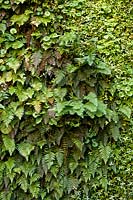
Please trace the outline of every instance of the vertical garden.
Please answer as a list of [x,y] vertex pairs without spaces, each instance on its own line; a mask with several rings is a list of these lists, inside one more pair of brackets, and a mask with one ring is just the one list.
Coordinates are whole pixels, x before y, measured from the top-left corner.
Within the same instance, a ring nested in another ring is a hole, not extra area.
[[133,150],[133,69],[132,64],[133,50],[133,29],[132,25],[133,17],[133,3],[128,0],[109,1],[101,0],[50,0],[0,0],[0,200],[104,200],[131,200],[133,197],[133,182],[132,178],[133,170],[132,166]]

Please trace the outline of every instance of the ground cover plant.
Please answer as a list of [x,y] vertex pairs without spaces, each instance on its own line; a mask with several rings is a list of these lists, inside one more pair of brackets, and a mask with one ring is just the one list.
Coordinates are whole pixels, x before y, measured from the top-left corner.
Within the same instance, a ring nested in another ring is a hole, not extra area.
[[0,134],[0,200],[29,200],[33,199],[58,200],[72,199],[77,200],[85,200],[112,199],[129,200],[133,198],[132,161],[133,120],[132,115],[133,102],[132,98],[133,94],[132,44],[132,23],[133,15],[132,2],[128,0],[122,1],[100,0],[96,1],[78,0],[65,1],[61,0],[46,1],[36,0],[12,0],[10,1],[0,0]]

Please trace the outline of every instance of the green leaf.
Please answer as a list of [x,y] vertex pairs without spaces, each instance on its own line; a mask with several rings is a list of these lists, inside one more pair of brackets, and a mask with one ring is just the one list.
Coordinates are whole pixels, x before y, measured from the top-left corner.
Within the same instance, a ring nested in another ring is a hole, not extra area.
[[2,23],[0,23],[0,31],[4,34],[6,30],[6,24]]
[[73,141],[77,148],[81,151],[82,151],[83,146],[83,142],[82,142],[79,140],[74,138]]
[[12,81],[13,77],[12,71],[8,71],[10,72],[6,72],[5,75],[6,82],[8,82]]
[[52,152],[50,152],[46,154],[44,158],[46,163],[48,167],[49,170],[51,167],[54,163],[55,158],[55,154]]
[[26,178],[27,177],[21,176],[17,181],[18,185],[20,185],[21,189],[25,192],[27,192],[28,188],[28,182]]
[[29,10],[26,10],[24,14],[18,15],[14,15],[11,17],[11,21],[13,25],[14,23],[18,24],[19,26],[24,25],[24,23],[28,21],[29,18],[31,13],[33,12]]
[[91,54],[87,56],[86,55],[85,59],[90,66],[94,63],[95,58],[95,54]]
[[10,174],[12,170],[15,165],[15,160],[13,158],[9,158],[7,162],[6,160],[6,166],[9,171]]
[[119,126],[117,125],[112,125],[110,130],[113,138],[114,138],[115,142],[116,141],[119,139],[120,135]]
[[19,41],[19,39],[17,42],[17,39],[14,43],[13,41],[12,48],[15,49],[19,49],[24,46],[24,42],[23,41]]
[[63,163],[64,157],[64,155],[62,151],[58,151],[56,154],[56,158],[59,166],[61,167]]
[[40,189],[40,185],[39,182],[34,182],[36,183],[31,183],[33,184],[29,185],[29,189],[33,197],[34,198],[38,198]]
[[21,61],[16,58],[9,58],[7,64],[11,70],[12,68],[16,74],[17,69],[20,67],[21,63]]
[[41,51],[37,51],[33,53],[31,58],[32,60],[32,62],[36,69],[39,64],[40,64],[42,57]]
[[119,111],[124,114],[124,115],[130,119],[131,115],[131,111],[130,107],[129,107],[125,105],[124,105],[120,107]]
[[107,75],[111,74],[111,71],[104,62],[100,61],[97,66],[97,68],[98,70],[96,71]]
[[109,158],[112,151],[111,147],[110,146],[106,146],[100,145],[100,155],[102,159],[103,159],[105,164],[106,164]]
[[71,174],[73,174],[74,170],[78,167],[78,163],[77,162],[73,160],[73,163],[71,160],[69,164],[69,169],[71,170]]
[[98,102],[96,94],[94,92],[90,92],[87,96],[84,97],[85,100],[89,100],[90,102],[96,106],[98,105]]
[[34,146],[32,144],[25,142],[21,142],[18,146],[18,150],[21,155],[25,157],[28,162],[28,158],[32,150],[33,151],[34,150]]
[[10,154],[10,157],[15,150],[15,143],[14,139],[13,139],[6,135],[4,135],[2,136],[4,144],[4,145],[7,151],[8,150]]
[[21,119],[24,113],[24,108],[25,107],[21,106],[18,108],[17,109],[15,113],[16,116],[20,119]]
[[106,115],[107,105],[103,103],[103,102],[99,100],[98,103],[97,111],[96,116],[98,117],[102,117],[100,116]]
[[90,102],[87,102],[84,106],[85,110],[89,110],[90,112],[95,113],[97,110],[97,106]]

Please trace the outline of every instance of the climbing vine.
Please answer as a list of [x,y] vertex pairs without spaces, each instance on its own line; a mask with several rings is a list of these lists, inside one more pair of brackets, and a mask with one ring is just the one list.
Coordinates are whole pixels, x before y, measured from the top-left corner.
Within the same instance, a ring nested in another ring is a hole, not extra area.
[[[132,149],[131,145],[132,131],[132,117],[133,71],[131,65],[131,21],[133,12],[132,7],[132,3],[128,1],[89,1],[84,0],[70,1],[55,0],[51,1],[27,0],[0,0],[0,134],[0,199],[13,200],[33,199],[58,200],[73,199],[77,200],[98,199],[130,199],[132,196],[131,165]],[[124,174],[126,165],[128,168]],[[120,188],[126,185],[122,191]]]

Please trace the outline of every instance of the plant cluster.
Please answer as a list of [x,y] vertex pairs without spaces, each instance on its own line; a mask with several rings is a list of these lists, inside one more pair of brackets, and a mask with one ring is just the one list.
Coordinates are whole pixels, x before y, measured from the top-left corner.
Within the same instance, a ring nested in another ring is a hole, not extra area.
[[58,200],[73,199],[77,200],[98,199],[128,199],[132,198],[131,164],[132,154],[132,147],[131,143],[132,135],[132,117],[133,71],[131,67],[131,40],[132,36],[130,30],[132,14],[131,2],[127,1],[110,1],[106,2],[103,0],[96,1],[76,0],[67,1],[57,0],[50,1],[32,0],[0,0],[0,114],[0,199],[13,200],[32,200],[30,199],[50,200],[54,199]]

